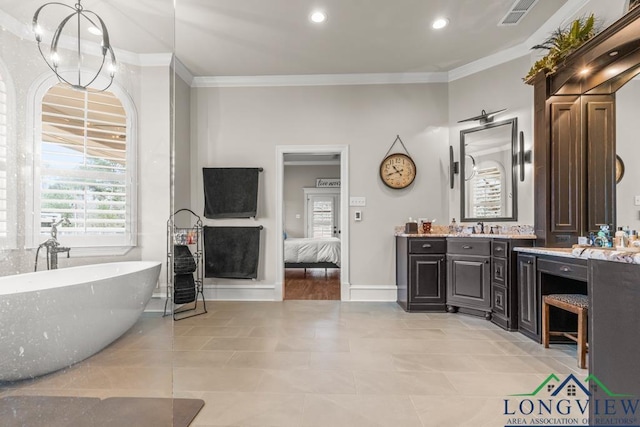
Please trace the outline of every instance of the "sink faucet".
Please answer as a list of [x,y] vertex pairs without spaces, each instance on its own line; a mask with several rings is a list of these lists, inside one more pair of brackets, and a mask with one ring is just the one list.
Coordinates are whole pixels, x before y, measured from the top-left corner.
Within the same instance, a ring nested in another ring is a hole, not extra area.
[[480,226],[480,234],[484,234],[484,224],[483,222],[479,222],[476,224]]
[[38,256],[40,249],[45,248],[47,252],[47,269],[58,269],[58,254],[66,252],[68,259],[70,256],[70,248],[61,246],[57,239],[57,227],[62,224],[71,224],[68,218],[65,217],[58,221],[51,224],[51,237],[41,244],[39,246],[36,252],[34,271],[37,271]]

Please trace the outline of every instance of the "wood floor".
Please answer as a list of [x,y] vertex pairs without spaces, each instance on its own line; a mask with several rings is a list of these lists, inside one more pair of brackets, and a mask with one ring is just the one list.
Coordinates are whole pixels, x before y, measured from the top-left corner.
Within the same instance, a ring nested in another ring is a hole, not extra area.
[[284,300],[340,300],[340,269],[327,269],[325,278],[325,268],[321,269],[307,269],[305,274],[305,269],[285,269]]

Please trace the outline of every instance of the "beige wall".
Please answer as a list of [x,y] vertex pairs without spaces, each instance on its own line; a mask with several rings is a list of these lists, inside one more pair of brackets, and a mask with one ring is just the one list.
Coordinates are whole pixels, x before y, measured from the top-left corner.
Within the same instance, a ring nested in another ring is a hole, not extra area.
[[[274,285],[276,277],[276,245],[282,241],[275,235],[276,163],[276,145],[349,145],[350,196],[366,196],[367,207],[357,209],[363,211],[363,220],[357,223],[352,220],[354,208],[350,208],[350,284],[379,288],[391,296],[395,285],[394,226],[402,224],[410,217],[433,217],[443,222],[448,216],[447,165],[448,130],[448,92],[446,84],[396,85],[246,88],[194,88],[192,94],[192,117],[195,121],[192,131],[192,182],[196,182],[192,206],[197,213],[203,210],[201,168],[207,166],[264,167],[260,190],[261,194],[257,222],[265,226],[263,237],[265,241],[258,281],[253,281],[251,285]],[[417,164],[418,175],[411,187],[403,190],[390,190],[379,180],[378,167],[398,134]],[[247,219],[214,222],[233,225],[246,223]],[[225,282],[207,280],[206,284]]]
[[316,178],[340,178],[340,165],[295,165],[289,166],[285,165],[284,172],[284,186],[283,191],[284,195],[283,199],[284,203],[284,230],[289,237],[305,237],[305,219],[304,214],[305,210],[304,187],[311,188],[316,187]]
[[[454,148],[455,160],[459,161],[460,141],[460,131],[478,126],[478,122],[456,123],[460,120],[479,115],[483,109],[488,112],[505,108],[508,110],[495,117],[495,121],[516,117],[518,121],[518,130],[524,131],[525,141],[525,150],[532,149],[533,139],[533,88],[523,83],[522,78],[528,71],[531,65],[530,57],[526,56],[449,83],[449,128],[451,144]],[[512,223],[533,225],[533,178],[531,165],[527,165],[525,181],[517,181],[518,205],[518,220]],[[460,218],[460,201],[459,197],[460,181],[460,175],[455,175],[455,188],[449,194],[449,209],[452,217]]]
[[640,206],[635,205],[634,200],[635,196],[640,196],[640,119],[640,81],[632,80],[616,93],[616,145],[617,153],[625,163],[625,172],[623,177],[616,187],[617,195],[617,226],[627,226],[640,232]]

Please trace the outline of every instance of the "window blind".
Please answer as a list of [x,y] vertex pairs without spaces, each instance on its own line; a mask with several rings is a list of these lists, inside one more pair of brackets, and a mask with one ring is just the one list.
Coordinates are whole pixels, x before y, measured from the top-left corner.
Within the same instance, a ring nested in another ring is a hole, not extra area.
[[490,217],[497,217],[501,216],[502,206],[502,183],[500,171],[497,167],[491,167],[478,170],[473,180],[473,196],[474,216],[478,218]]
[[74,235],[124,235],[126,231],[127,217],[126,153],[127,147],[126,113],[120,100],[111,92],[78,91],[64,85],[58,84],[50,89],[42,99],[42,129],[40,151],[41,170],[40,179],[40,194],[41,234],[48,234],[50,221],[67,217],[71,225],[59,228],[61,234]]
[[313,200],[312,219],[313,236],[311,237],[317,238],[332,237],[333,233],[333,203],[329,200]]

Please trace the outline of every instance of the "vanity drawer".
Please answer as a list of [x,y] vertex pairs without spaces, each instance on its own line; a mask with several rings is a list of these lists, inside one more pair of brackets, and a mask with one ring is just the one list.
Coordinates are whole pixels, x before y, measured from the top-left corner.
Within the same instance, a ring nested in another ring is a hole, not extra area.
[[586,260],[580,260],[584,262],[575,262],[578,260],[567,259],[566,262],[541,258],[538,258],[537,263],[537,270],[540,272],[582,281],[587,281],[587,273],[588,269],[586,264]]
[[470,255],[491,255],[491,240],[482,238],[468,239],[460,239],[455,238],[451,239],[448,239],[448,253]]
[[492,256],[496,257],[505,258],[508,256],[509,252],[509,246],[508,242],[504,241],[493,240],[492,243]]
[[424,238],[411,238],[409,241],[409,253],[418,254],[422,254],[435,253],[442,254],[446,253],[446,239]]
[[492,258],[492,280],[494,284],[499,284],[505,287],[507,279],[507,259],[501,258]]

